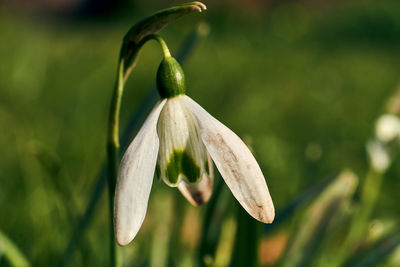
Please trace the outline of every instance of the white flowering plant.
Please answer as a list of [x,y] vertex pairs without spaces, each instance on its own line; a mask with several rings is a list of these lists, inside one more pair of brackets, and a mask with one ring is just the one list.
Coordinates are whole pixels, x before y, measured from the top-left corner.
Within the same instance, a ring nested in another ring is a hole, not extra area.
[[[111,234],[111,242],[115,241],[122,246],[128,245],[137,234],[145,218],[148,201],[156,168],[158,176],[169,186],[175,187],[194,205],[200,205],[208,201],[211,196],[214,178],[213,163],[214,163],[225,182],[242,207],[254,218],[265,223],[270,223],[274,220],[275,210],[264,176],[252,153],[242,140],[232,131],[213,117],[186,94],[185,76],[181,66],[171,54],[165,42],[157,32],[174,19],[190,12],[206,10],[206,6],[200,2],[194,2],[158,12],[134,25],[125,36],[121,49],[115,89],[111,103],[108,150],[110,172],[109,177],[110,211],[114,208],[112,224],[116,235]],[[125,82],[134,66],[141,48],[148,40],[156,40],[163,50],[163,58],[159,66],[156,77],[158,90],[161,99],[152,110],[138,133],[125,152],[120,164],[118,159],[119,141],[119,112]],[[113,265],[118,265],[117,248],[111,244],[111,257]]]

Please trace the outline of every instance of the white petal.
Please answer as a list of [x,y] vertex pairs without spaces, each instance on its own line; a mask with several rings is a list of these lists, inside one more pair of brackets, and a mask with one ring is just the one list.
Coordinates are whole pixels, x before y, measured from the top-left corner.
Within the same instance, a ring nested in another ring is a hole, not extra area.
[[182,178],[190,183],[196,183],[200,180],[205,169],[205,165],[207,158],[206,149],[200,138],[197,120],[185,105],[183,96],[177,96],[168,99],[160,115],[157,126],[157,132],[160,139],[160,145],[158,161],[160,172],[160,176],[164,182],[170,186],[177,186],[180,182]]
[[192,205],[196,206],[201,205],[207,202],[210,198],[212,194],[213,182],[213,178],[214,178],[212,161],[209,155],[208,158],[208,163],[209,169],[208,173],[203,172],[201,180],[196,184],[190,184],[183,181],[179,183],[178,188],[182,194]]
[[151,189],[159,147],[159,141],[156,130],[156,127],[159,115],[166,101],[165,99],[157,104],[146,120],[139,132],[127,149],[120,164],[116,187],[114,210],[115,233],[117,242],[122,246],[129,244],[137,234],[142,224],[146,214],[148,200]]
[[251,152],[239,137],[228,128],[214,118],[198,104],[190,98],[186,96],[185,101],[188,107],[198,119],[201,137],[211,157],[226,183],[235,197],[247,212],[256,219],[269,224],[273,221],[275,214],[273,203],[265,180],[260,168]]

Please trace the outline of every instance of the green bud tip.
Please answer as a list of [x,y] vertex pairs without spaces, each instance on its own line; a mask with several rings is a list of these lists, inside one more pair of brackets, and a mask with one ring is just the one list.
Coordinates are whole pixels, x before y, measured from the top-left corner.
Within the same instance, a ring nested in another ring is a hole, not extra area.
[[170,98],[179,95],[185,94],[185,79],[183,71],[180,65],[175,58],[169,56],[165,56],[159,66],[157,73],[157,85],[159,93],[162,98]]

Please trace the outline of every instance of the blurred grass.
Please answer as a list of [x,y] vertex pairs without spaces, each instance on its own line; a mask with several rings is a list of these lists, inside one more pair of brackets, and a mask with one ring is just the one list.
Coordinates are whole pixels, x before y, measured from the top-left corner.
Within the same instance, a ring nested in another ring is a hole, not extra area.
[[31,266],[29,262],[10,239],[1,232],[0,233],[0,255],[4,256],[11,265],[16,266],[26,267]]
[[340,236],[335,230],[337,224],[342,221],[343,211],[351,199],[357,187],[358,179],[354,174],[348,171],[343,171],[324,191],[304,213],[292,236],[289,240],[285,254],[282,258],[281,266],[335,266],[329,263],[329,259],[325,258],[321,263],[317,261],[320,251],[321,244],[329,242],[326,251],[329,251],[333,240]]
[[[355,1],[339,4],[292,4],[280,5],[254,13],[227,8],[208,3],[208,12],[200,16],[212,26],[208,40],[202,42],[185,68],[189,95],[241,136],[249,135],[278,211],[298,193],[329,174],[346,167],[352,168],[360,177],[365,177],[368,165],[365,153],[365,142],[372,133],[373,123],[382,110],[387,98],[399,83],[400,55],[400,7],[396,0],[386,1]],[[0,9],[0,111],[0,147],[3,155],[0,159],[0,227],[35,266],[54,265],[63,253],[77,218],[82,212],[97,173],[105,157],[105,134],[108,109],[121,39],[125,32],[142,14],[100,21],[67,21],[25,16],[2,5]],[[154,85],[155,74],[161,54],[155,44],[150,44],[144,48],[136,71],[129,80],[122,108],[122,128],[126,123],[131,110],[137,107],[147,94],[146,89]],[[158,201],[166,194],[175,196],[178,192],[156,181],[150,200],[149,216],[134,243],[124,250],[124,257],[146,266],[151,252],[157,249],[149,237],[156,231],[163,231],[163,222],[152,217],[153,210],[160,209]],[[90,226],[79,254],[73,259],[74,265],[101,265],[108,260],[106,241],[108,228],[106,201],[102,199],[95,219]],[[400,187],[398,158],[386,175],[373,217],[399,221],[400,209],[397,196]],[[173,54],[186,34],[191,31],[191,23],[199,21],[197,17],[177,22],[162,32]],[[186,203],[182,203],[182,215],[191,212],[202,217],[205,208],[194,209]],[[146,15],[155,10],[143,8]],[[176,196],[177,202],[184,202],[182,196]]]

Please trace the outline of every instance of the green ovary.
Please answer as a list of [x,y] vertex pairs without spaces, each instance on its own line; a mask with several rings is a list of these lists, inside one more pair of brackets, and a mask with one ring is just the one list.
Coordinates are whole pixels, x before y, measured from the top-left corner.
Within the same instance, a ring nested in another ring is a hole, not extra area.
[[166,167],[166,177],[171,184],[177,184],[179,180],[179,174],[183,174],[190,183],[194,183],[198,181],[200,177],[200,168],[194,161],[190,155],[185,151],[174,151],[170,157]]

